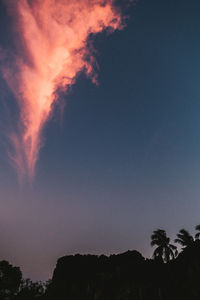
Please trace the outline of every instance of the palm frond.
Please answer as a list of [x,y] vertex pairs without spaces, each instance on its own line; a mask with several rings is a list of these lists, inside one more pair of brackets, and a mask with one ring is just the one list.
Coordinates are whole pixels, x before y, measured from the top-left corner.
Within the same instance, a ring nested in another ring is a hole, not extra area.
[[176,249],[174,253],[175,257],[179,256],[178,255],[178,250]]
[[182,244],[180,245],[185,246],[185,244],[182,239],[178,238],[179,239],[175,239],[174,242],[177,243]]
[[200,232],[199,232],[195,234],[195,239],[199,239],[200,235]]
[[172,250],[176,250],[177,248],[175,245],[171,244],[169,244],[169,246]]
[[187,230],[183,229],[181,229],[177,235],[178,239],[175,239],[175,242],[180,244],[185,247],[188,246],[189,246],[194,242],[194,238]]
[[158,240],[152,240],[151,242],[151,246],[159,245],[160,244],[156,241]]
[[196,230],[200,231],[200,225],[198,225],[195,227],[195,231]]
[[190,235],[188,231],[184,229],[182,229],[178,231],[183,235],[188,236],[190,236]]

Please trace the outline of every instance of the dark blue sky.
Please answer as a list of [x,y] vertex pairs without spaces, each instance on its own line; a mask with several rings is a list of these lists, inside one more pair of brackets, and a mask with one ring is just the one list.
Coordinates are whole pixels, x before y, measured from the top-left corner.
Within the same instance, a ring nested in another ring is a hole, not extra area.
[[[200,223],[200,187],[199,183],[200,173],[200,84],[200,20],[199,16],[200,2],[196,0],[189,1],[183,0],[141,0],[127,10],[128,18],[126,29],[110,34],[100,34],[95,39],[96,56],[99,65],[98,78],[99,86],[94,85],[82,74],[68,95],[62,95],[62,99],[66,104],[62,122],[59,121],[59,116],[55,114],[45,129],[45,144],[41,152],[36,171],[36,177],[32,188],[18,186],[16,175],[8,163],[2,137],[0,149],[0,234],[1,242],[0,259],[7,259],[14,264],[21,266],[26,276],[30,276],[35,279],[44,279],[49,278],[58,257],[70,253],[116,253],[130,249],[140,250],[145,256],[151,256],[150,236],[153,229],[164,228],[173,239],[178,230],[183,227],[193,231],[194,226]],[[13,44],[9,30],[9,20],[5,15],[5,11],[0,7],[1,47]],[[9,93],[2,81],[1,86],[1,100],[11,101]],[[1,106],[2,132],[7,123],[5,109]]]

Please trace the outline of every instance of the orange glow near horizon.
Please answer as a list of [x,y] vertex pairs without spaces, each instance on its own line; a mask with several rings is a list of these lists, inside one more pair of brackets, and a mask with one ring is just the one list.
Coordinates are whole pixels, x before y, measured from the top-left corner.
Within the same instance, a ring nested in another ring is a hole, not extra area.
[[121,17],[115,8],[112,0],[40,0],[20,0],[16,1],[8,0],[4,0],[12,16],[16,34],[16,54],[14,55],[13,63],[3,69],[3,75],[18,102],[20,111],[19,132],[13,132],[8,135],[15,149],[10,156],[11,160],[17,169],[20,177],[27,175],[32,179],[34,175],[35,165],[38,159],[39,151],[42,144],[42,130],[44,126],[51,114],[54,102],[57,101],[56,92],[59,88],[65,90],[74,83],[77,75],[83,71],[95,81],[95,77],[93,73],[93,57],[87,44],[87,40],[90,34],[95,34],[104,30],[104,29],[115,30],[121,27]]

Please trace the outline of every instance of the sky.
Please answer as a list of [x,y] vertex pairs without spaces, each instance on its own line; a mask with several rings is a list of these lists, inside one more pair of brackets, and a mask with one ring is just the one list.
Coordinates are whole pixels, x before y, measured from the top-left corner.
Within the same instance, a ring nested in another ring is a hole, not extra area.
[[[12,93],[1,76],[0,83],[0,199],[0,260],[6,259],[14,265],[20,266],[24,276],[37,280],[45,280],[51,277],[58,258],[65,255],[78,253],[105,254],[118,253],[129,250],[136,249],[146,257],[151,257],[153,250],[150,245],[150,234],[157,228],[165,229],[172,240],[180,228],[185,228],[194,233],[194,226],[200,223],[200,187],[199,183],[200,173],[200,90],[199,86],[200,74],[200,21],[199,17],[200,3],[196,0],[189,1],[183,0],[141,0],[124,10],[127,17],[125,27],[110,34],[104,32],[93,37],[96,59],[98,63],[98,84],[94,84],[84,73],[80,74],[75,83],[67,92],[60,93],[59,100],[66,105],[61,117],[57,108],[44,128],[44,144],[40,152],[32,184],[19,184],[16,172],[10,163],[5,145],[5,132],[12,124],[18,112]],[[0,49],[14,49],[13,34],[11,28],[11,16],[7,15],[3,1],[0,1]],[[124,9],[124,1],[118,2]]]

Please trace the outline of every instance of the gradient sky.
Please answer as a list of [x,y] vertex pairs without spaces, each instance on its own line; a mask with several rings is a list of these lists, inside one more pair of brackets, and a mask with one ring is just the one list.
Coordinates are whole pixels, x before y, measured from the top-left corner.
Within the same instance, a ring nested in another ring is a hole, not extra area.
[[[4,145],[3,133],[11,124],[4,102],[8,105],[12,119],[16,117],[16,109],[12,97],[2,79],[0,83],[0,115],[1,119],[0,144],[0,260],[5,259],[13,264],[21,267],[23,274],[36,280],[50,278],[57,259],[64,255],[77,253],[117,253],[131,249],[140,250],[145,257],[151,256],[150,237],[153,230],[163,227],[173,239],[179,229],[183,227],[194,232],[194,226],[200,223],[200,117],[200,20],[199,16],[200,2],[196,0],[140,0],[126,11],[129,17],[126,28],[109,35],[104,33],[97,36],[94,42],[99,69],[98,74],[99,86],[94,85],[85,75],[81,75],[69,93],[60,96],[66,105],[62,121],[57,112],[45,128],[45,144],[41,151],[36,170],[36,176],[32,187],[26,186],[20,187],[15,172],[9,163]],[[0,2],[0,48],[13,47],[10,20]]]

